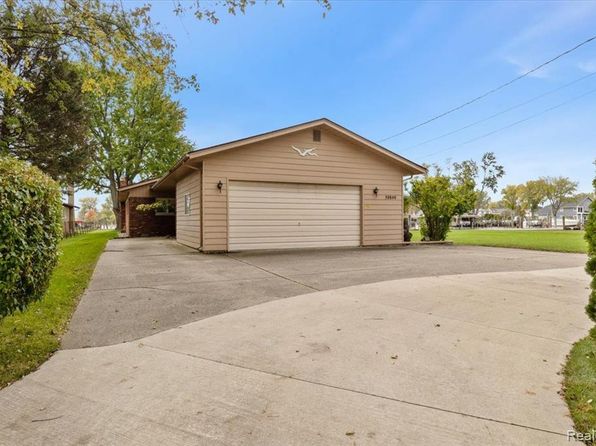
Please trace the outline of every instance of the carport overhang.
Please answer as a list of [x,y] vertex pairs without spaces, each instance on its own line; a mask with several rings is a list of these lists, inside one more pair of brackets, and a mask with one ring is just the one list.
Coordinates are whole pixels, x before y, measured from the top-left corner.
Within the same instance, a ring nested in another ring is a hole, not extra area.
[[156,192],[174,192],[176,187],[176,183],[182,178],[191,172],[196,170],[200,170],[202,165],[202,159],[191,155],[195,152],[190,152],[182,157],[166,174],[156,181],[156,183],[152,186],[152,190]]
[[119,202],[125,202],[129,195],[132,190],[140,187],[149,185],[153,185],[158,182],[159,178],[153,178],[155,179],[150,179],[126,186],[118,188],[118,198]]

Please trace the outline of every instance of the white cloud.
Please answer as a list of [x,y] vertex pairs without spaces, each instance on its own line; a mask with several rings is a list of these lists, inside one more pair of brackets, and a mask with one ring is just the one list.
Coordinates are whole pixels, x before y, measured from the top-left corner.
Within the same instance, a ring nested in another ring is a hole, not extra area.
[[592,73],[596,72],[596,59],[591,60],[583,61],[582,61],[578,63],[578,68],[583,71],[588,73]]
[[[529,71],[536,66],[526,61],[522,61],[515,58],[511,56],[503,56],[504,60],[508,63],[517,67],[517,74],[521,75]],[[541,70],[535,71],[529,74],[528,76],[531,77],[543,79],[548,78],[550,74],[550,70],[547,68],[542,68]]]
[[[501,47],[497,54],[504,61],[517,67],[520,73],[527,71],[541,62],[547,57],[552,57],[558,48],[552,44],[559,38],[568,34],[575,33],[580,26],[590,24],[596,16],[596,2],[572,3],[572,6],[568,3],[550,5],[534,14],[530,12],[529,19],[533,22],[523,29]],[[546,78],[553,72],[546,67],[532,74],[532,77]]]

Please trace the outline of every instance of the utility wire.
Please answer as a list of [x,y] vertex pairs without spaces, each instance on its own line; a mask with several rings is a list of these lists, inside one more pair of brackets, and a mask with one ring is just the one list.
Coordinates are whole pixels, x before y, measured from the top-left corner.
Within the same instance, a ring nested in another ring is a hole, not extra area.
[[537,117],[556,109],[596,92],[596,88],[575,97],[551,107],[529,116],[523,119],[514,122],[508,125],[463,142],[451,146],[429,154],[422,156],[422,158],[425,158],[463,146],[477,141],[493,135],[522,123],[526,122]]
[[491,115],[454,130],[426,140],[419,143],[404,150],[406,152],[435,141],[454,134],[489,120],[513,110],[521,107],[559,91],[593,76],[596,75],[596,72],[592,72],[573,81],[541,94]]
[[565,56],[583,46],[595,40],[596,40],[596,34],[582,42],[539,65],[527,71],[511,80],[492,89],[458,106],[448,110],[425,121],[382,139],[375,142],[380,143],[404,134],[423,126],[472,104],[490,95],[539,70],[549,64]]

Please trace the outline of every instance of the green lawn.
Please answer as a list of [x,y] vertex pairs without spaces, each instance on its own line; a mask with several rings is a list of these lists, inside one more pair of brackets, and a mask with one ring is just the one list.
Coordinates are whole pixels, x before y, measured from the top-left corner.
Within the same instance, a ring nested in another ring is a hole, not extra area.
[[33,303],[23,312],[17,312],[0,320],[0,389],[34,370],[45,361],[59,348],[61,336],[64,332],[81,295],[88,284],[96,263],[108,240],[116,236],[116,231],[97,231],[64,239],[60,245],[61,255],[57,266],[53,272],[48,290],[42,300]]
[[570,353],[564,369],[564,395],[574,421],[576,432],[580,432],[587,433],[596,428],[596,327],[594,327],[588,336],[575,344]]
[[[447,239],[453,241],[455,244],[489,246],[527,249],[564,252],[581,253],[587,253],[587,243],[584,238],[584,231],[556,230],[505,230],[459,229],[449,231]],[[420,241],[420,231],[412,231],[413,235],[413,241]]]

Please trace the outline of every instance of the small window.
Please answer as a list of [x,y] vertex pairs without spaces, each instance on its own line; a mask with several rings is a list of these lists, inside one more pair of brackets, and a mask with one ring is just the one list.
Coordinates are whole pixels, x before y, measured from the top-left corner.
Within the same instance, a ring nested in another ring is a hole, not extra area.
[[175,215],[175,198],[159,198],[155,200],[161,204],[160,208],[155,210],[155,216],[168,216]]
[[191,211],[191,198],[190,194],[185,194],[184,197],[184,214],[186,215],[190,215]]
[[578,207],[578,213],[582,213],[584,212],[583,207]]
[[321,140],[321,130],[316,129],[314,130],[313,131],[313,141],[318,142],[322,141]]

